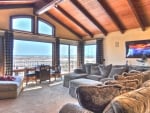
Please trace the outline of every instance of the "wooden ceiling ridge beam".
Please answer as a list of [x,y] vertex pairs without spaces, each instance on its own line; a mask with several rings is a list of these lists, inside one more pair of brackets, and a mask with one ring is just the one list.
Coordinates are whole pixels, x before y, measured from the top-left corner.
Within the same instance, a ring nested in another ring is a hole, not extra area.
[[99,28],[100,31],[105,35],[109,34],[108,33],[102,26],[103,25],[98,24],[100,23],[98,22],[97,21],[85,8],[76,0],[69,0],[84,14],[89,20],[91,20],[92,23]]
[[35,6],[32,4],[12,4],[8,5],[0,5],[0,9],[7,9],[20,8],[33,8]]
[[97,0],[99,3],[103,8],[111,19],[119,29],[121,33],[124,33],[125,31],[125,27],[124,26],[114,13],[110,7],[108,5],[105,0]]
[[64,27],[74,34],[81,40],[82,38],[82,36],[78,34],[66,25],[62,22],[59,20],[54,16],[48,12],[44,13],[47,15],[48,15],[48,16],[56,21]]
[[45,13],[46,12],[56,5],[62,1],[64,0],[51,0],[43,1],[45,0],[41,0],[35,4],[35,14],[39,15]]
[[79,22],[72,16],[68,13],[66,12],[68,11],[66,11],[61,7],[58,5],[56,8],[63,14],[77,25],[81,28],[89,35],[92,37],[93,37],[93,34]]
[[135,14],[136,19],[140,26],[143,31],[145,31],[145,26],[139,14],[138,13],[137,9],[132,0],[127,0],[130,7],[131,7],[131,11],[132,9],[134,16]]

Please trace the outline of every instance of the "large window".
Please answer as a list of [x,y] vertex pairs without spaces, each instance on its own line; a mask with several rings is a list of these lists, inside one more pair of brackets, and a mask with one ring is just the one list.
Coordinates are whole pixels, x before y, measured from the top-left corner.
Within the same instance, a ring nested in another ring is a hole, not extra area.
[[38,33],[41,34],[49,35],[53,35],[53,27],[51,25],[44,21],[39,19],[38,22]]
[[[25,15],[19,16],[21,15],[15,15],[17,16],[12,16],[10,22],[11,20],[11,29],[14,30],[26,32],[32,32],[36,34],[37,33],[41,35],[45,35],[54,36],[54,26],[52,25],[48,22],[40,18],[36,19],[32,17],[34,16]],[[37,28],[34,27],[37,26]]]
[[52,43],[36,42],[30,41],[18,40],[14,40],[14,44],[13,59],[13,68],[15,69],[20,68],[31,67],[35,67],[35,66],[43,64],[48,65],[52,65]]
[[96,63],[96,45],[85,45],[84,50],[84,63]]
[[60,64],[62,68],[62,73],[71,72],[76,68],[77,68],[77,46],[70,45],[60,44]]
[[29,32],[32,32],[32,18],[28,17],[15,17],[13,18],[12,19],[12,28],[13,30],[17,30]]

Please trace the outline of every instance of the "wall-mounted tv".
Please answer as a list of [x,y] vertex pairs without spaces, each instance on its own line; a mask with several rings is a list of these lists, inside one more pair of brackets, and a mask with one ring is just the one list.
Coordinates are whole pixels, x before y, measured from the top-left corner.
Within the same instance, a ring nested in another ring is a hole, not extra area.
[[142,58],[144,56],[150,58],[150,40],[139,40],[137,41],[128,41],[125,43],[126,47],[126,58]]

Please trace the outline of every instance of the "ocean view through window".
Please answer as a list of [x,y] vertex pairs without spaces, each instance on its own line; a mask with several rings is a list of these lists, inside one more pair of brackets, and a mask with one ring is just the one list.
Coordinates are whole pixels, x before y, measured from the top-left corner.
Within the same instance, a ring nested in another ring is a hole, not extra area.
[[96,45],[85,45],[84,48],[84,56],[85,54],[84,59],[84,63],[96,63]]
[[31,41],[18,40],[14,40],[14,44],[13,57],[13,69],[20,69],[28,67],[33,67],[43,64],[48,65],[52,65],[52,43],[37,42]]

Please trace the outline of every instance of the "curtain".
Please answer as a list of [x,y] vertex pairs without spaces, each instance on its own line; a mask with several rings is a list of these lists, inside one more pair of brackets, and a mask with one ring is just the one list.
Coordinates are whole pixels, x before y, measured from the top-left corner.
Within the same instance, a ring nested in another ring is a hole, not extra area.
[[3,66],[4,62],[3,58],[4,54],[3,50],[4,42],[3,44],[4,40],[3,42],[4,37],[2,36],[0,36],[0,76],[3,76],[4,75],[3,71],[4,73],[3,67],[4,69],[4,64]]
[[78,52],[77,57],[77,62],[78,60],[77,65],[78,67],[82,66],[84,63],[84,42],[83,41],[79,41],[77,51]]
[[58,38],[56,38],[55,47],[54,54],[55,52],[55,59],[54,57],[55,61],[55,65],[60,65],[60,51],[59,53],[60,47],[60,39]]
[[103,39],[97,39],[96,42],[96,63],[99,64],[104,64],[104,59],[103,46]]
[[5,31],[4,38],[4,74],[7,75],[12,75],[13,67],[13,33],[9,31]]

